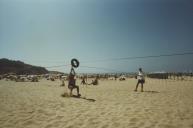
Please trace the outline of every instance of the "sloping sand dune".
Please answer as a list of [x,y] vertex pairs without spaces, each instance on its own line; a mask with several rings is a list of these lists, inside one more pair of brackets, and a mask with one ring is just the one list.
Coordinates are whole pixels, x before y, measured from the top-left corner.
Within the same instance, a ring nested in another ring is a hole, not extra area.
[[[0,80],[0,128],[193,128],[193,81],[180,81],[147,79],[144,88],[145,92],[140,92],[140,87],[138,92],[134,92],[136,81],[135,79],[128,79],[125,81],[116,81],[112,80],[106,81],[98,81],[100,82],[98,86],[84,86],[80,85],[80,90],[83,98],[62,97],[61,94],[67,91],[67,87],[60,87],[61,81],[53,81],[55,82],[44,80],[36,83],[28,82],[16,82]],[[76,94],[76,90],[72,93]]]

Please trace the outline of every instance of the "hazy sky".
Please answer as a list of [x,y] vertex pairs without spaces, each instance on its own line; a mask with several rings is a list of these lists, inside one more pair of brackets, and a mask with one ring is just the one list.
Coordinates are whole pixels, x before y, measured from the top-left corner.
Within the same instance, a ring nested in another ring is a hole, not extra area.
[[[52,66],[56,65],[69,64],[71,58],[77,58],[82,66],[89,66],[109,68],[120,71],[127,71],[132,72],[141,67],[146,71],[193,71],[193,55],[157,58],[116,61],[94,62],[94,60],[139,56],[144,56],[164,54],[187,52],[193,51],[193,0],[0,0],[0,58],[7,58],[17,60],[21,60],[27,63],[42,66]],[[104,72],[103,70],[80,67],[76,70],[79,72]],[[61,67],[49,69],[68,72],[71,67]],[[91,63],[82,63],[86,61]]]

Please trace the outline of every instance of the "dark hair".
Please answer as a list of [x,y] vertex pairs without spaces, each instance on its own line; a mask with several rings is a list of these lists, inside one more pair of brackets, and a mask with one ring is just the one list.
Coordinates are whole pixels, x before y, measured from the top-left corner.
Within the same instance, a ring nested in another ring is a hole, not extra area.
[[142,68],[139,68],[139,71],[142,71]]

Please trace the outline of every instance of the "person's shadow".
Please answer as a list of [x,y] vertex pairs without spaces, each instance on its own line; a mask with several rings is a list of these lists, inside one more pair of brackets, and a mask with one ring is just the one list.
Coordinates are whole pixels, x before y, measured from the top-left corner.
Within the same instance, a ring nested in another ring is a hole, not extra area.
[[63,97],[74,98],[86,100],[91,102],[95,102],[97,100],[94,99],[83,97],[75,95],[70,96],[68,95],[62,94],[61,96]]
[[75,95],[73,95],[70,97],[82,99],[92,102],[95,102],[97,100],[88,98]]
[[152,93],[161,93],[157,91],[152,91],[148,90],[150,91],[145,91],[143,92]]

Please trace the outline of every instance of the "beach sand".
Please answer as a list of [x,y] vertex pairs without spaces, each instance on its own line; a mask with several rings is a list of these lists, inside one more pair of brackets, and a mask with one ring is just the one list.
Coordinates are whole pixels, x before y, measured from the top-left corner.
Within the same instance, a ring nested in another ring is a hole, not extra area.
[[[60,87],[61,81],[52,81],[42,80],[39,82],[17,82],[0,80],[0,128],[193,128],[193,80],[187,80],[183,81],[177,80],[166,80],[146,79],[146,82],[144,86],[144,92],[140,92],[140,87],[137,92],[134,92],[135,86],[137,81],[134,79],[128,79],[125,81],[113,81],[115,80],[99,81],[99,86],[86,86],[80,85],[80,91],[83,98],[64,97],[60,96],[67,91],[67,87]],[[76,90],[72,92],[76,95]],[[80,80],[76,83],[80,84]]]

